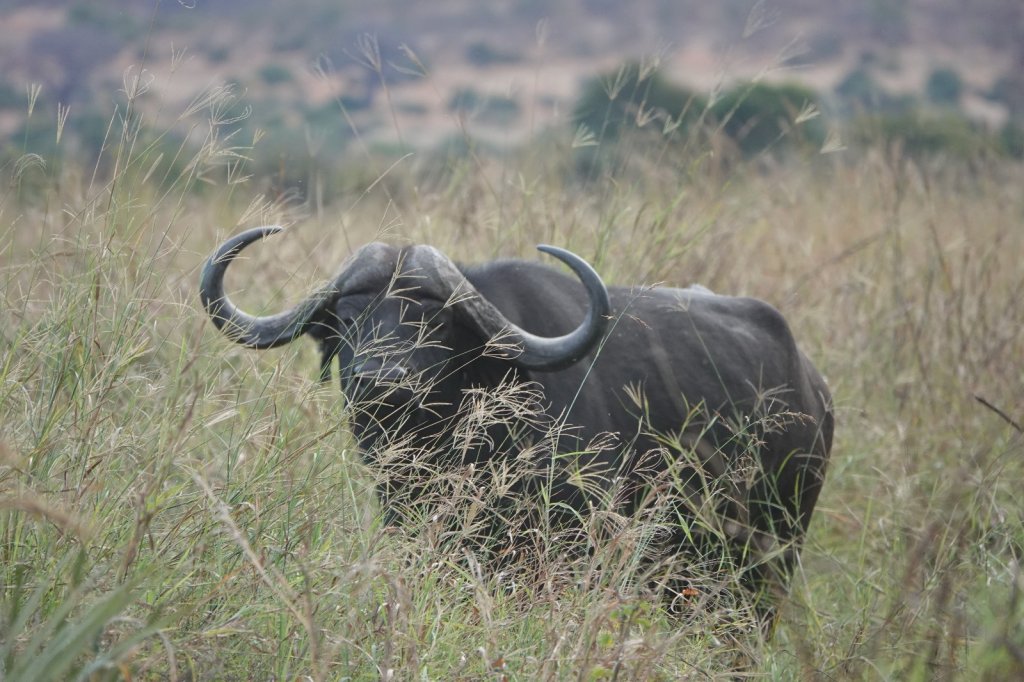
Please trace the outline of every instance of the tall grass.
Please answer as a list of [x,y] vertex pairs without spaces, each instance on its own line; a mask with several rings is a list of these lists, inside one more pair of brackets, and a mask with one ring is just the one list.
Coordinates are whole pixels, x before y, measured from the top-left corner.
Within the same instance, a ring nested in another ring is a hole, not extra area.
[[[224,134],[222,91],[185,113],[206,136],[201,152],[178,148],[173,171],[160,172],[166,151],[146,141],[131,116],[114,118],[104,171],[49,167],[28,156],[6,168],[0,206],[3,299],[0,324],[0,668],[4,679],[412,679],[672,679],[764,674],[772,678],[1005,679],[1024,674],[1020,560],[1024,541],[1024,513],[1019,491],[1024,475],[1024,268],[1024,172],[1017,166],[915,163],[888,152],[724,166],[700,150],[680,158],[654,135],[627,142],[628,161],[583,183],[573,179],[573,142],[560,139],[497,164],[473,153],[426,177],[414,159],[380,166],[371,189],[322,204],[263,197],[245,178],[247,148]],[[538,241],[562,244],[592,260],[610,283],[699,283],[719,292],[760,296],[785,311],[804,349],[829,378],[836,399],[838,432],[826,486],[774,639],[742,626],[742,604],[696,599],[683,618],[630,587],[630,557],[547,555],[535,580],[510,583],[483,568],[428,517],[414,533],[381,525],[372,475],[360,462],[336,385],[319,385],[312,344],[258,354],[230,344],[212,329],[194,291],[200,263],[222,238],[242,227],[270,222],[294,223],[295,228],[233,268],[229,284],[247,308],[277,310],[305,293],[355,247],[373,238],[430,242],[462,261],[530,254]]]

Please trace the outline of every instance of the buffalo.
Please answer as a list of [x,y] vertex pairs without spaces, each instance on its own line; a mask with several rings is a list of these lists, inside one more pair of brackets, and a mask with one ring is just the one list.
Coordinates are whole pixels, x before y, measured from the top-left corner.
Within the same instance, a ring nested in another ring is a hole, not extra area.
[[[332,280],[287,312],[257,317],[240,310],[225,294],[223,280],[227,267],[243,248],[282,229],[258,226],[228,239],[210,256],[201,273],[200,300],[216,326],[233,341],[258,350],[280,346],[306,334],[320,344],[322,380],[329,377],[336,359],[343,393],[352,410],[351,427],[366,462],[382,472],[378,493],[386,518],[396,524],[431,488],[411,462],[426,460],[446,469],[471,467],[479,473],[530,460],[535,475],[516,492],[544,496],[548,518],[533,521],[564,528],[606,509],[621,518],[650,513],[650,500],[671,491],[673,502],[660,508],[659,556],[678,562],[699,557],[711,545],[725,547],[757,595],[776,595],[786,584],[821,488],[833,437],[832,402],[825,380],[797,346],[787,322],[775,308],[757,299],[718,295],[703,287],[607,287],[589,264],[569,251],[548,245],[537,248],[568,265],[576,277],[537,262],[507,259],[474,266],[459,266],[431,246],[398,247],[372,242],[355,252]],[[487,420],[474,438],[459,437],[482,397],[514,394],[528,409]],[[407,457],[387,457],[397,447]]]

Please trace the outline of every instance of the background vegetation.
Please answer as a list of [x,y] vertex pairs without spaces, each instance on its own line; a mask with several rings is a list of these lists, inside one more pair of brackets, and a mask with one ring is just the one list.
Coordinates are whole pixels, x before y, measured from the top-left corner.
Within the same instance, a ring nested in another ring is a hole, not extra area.
[[[293,143],[285,129],[250,129],[252,98],[218,84],[183,110],[143,117],[144,83],[128,80],[111,111],[96,110],[91,125],[100,144],[86,145],[37,109],[5,149],[0,190],[0,669],[3,679],[679,679],[760,675],[772,679],[1012,679],[1024,676],[1024,510],[1018,489],[1024,477],[1024,269],[1024,169],[999,136],[943,108],[885,107],[833,116],[823,100],[785,85],[740,84],[716,94],[684,90],[641,64],[626,64],[583,89],[572,125],[541,132],[532,142],[499,153],[468,133],[417,153],[367,143],[358,124],[346,132],[346,162],[314,153],[261,166],[261,150]],[[792,589],[771,640],[750,627],[743,602],[710,577],[684,616],[670,615],[631,584],[629,565],[547,555],[537,579],[509,584],[486,572],[429,518],[408,533],[381,526],[370,474],[354,449],[337,386],[317,384],[317,358],[311,343],[258,353],[229,344],[210,325],[195,295],[198,269],[215,244],[242,228],[267,222],[292,227],[234,268],[228,284],[247,308],[270,311],[286,306],[328,276],[354,247],[373,239],[430,243],[466,263],[515,254],[532,259],[537,242],[559,243],[585,256],[612,283],[704,284],[715,291],[761,297],[784,311],[804,349],[827,376],[837,401],[837,440],[824,491]],[[949,107],[949,75],[936,78],[934,96]],[[507,65],[510,55],[477,49],[474,58]],[[263,78],[288,87],[280,70]]]
[[[600,0],[477,3],[455,0],[436,6],[401,0],[366,3],[302,0],[283,7],[265,0],[196,5],[180,2],[148,3],[114,0],[102,5],[65,0],[41,3],[16,0],[0,5],[0,24],[8,26],[10,39],[0,45],[0,139],[10,143],[2,153],[81,154],[92,160],[102,156],[111,103],[123,105],[134,87],[133,108],[156,133],[185,140],[195,131],[174,116],[212,87],[231,88],[240,104],[234,110],[239,138],[269,140],[253,149],[251,169],[262,177],[311,162],[325,170],[351,164],[365,145],[376,151],[404,152],[445,146],[457,137],[491,149],[511,149],[551,125],[564,126],[569,111],[597,137],[607,140],[625,126],[678,125],[686,135],[698,121],[719,127],[725,142],[750,156],[779,141],[819,144],[829,130],[871,130],[892,140],[908,140],[908,149],[959,154],[982,146],[1020,159],[1024,100],[1024,11],[1016,0],[980,0],[968,7],[953,0],[907,0],[836,5],[803,0],[730,0],[719,2],[637,0],[626,9]],[[825,115],[796,135],[778,136],[780,124],[809,104]],[[47,135],[59,113],[68,145],[54,146]],[[296,189],[304,179],[287,173],[277,181],[281,188]],[[604,115],[609,92],[616,91],[616,116]]]

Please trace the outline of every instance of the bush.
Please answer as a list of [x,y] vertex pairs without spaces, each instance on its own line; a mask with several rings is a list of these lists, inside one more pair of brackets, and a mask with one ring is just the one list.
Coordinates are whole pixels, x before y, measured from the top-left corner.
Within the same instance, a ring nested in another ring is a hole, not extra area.
[[231,48],[226,45],[222,45],[209,48],[207,55],[208,60],[215,64],[225,63],[229,58],[231,53]]
[[961,77],[955,70],[948,68],[939,68],[932,71],[926,83],[926,93],[929,100],[936,104],[954,107],[958,105],[963,93],[963,83]]
[[521,60],[520,54],[513,52],[496,48],[490,44],[482,41],[472,42],[466,49],[465,58],[469,63],[479,67],[484,67],[499,64],[515,63]]
[[825,129],[817,115],[801,121],[801,113],[819,109],[818,97],[814,91],[801,85],[756,83],[738,86],[726,92],[710,106],[710,112],[722,130],[737,146],[746,155],[759,153],[782,142],[792,142],[799,125],[799,139],[820,147],[825,137]]
[[268,85],[275,85],[290,82],[293,78],[290,70],[285,66],[278,64],[269,64],[262,67],[259,71],[259,75],[262,81]]
[[882,109],[889,96],[873,77],[868,69],[863,66],[858,66],[849,72],[835,88],[835,93],[842,101],[846,108],[858,111],[866,111]]
[[513,122],[520,114],[520,105],[515,99],[503,96],[483,95],[473,88],[468,87],[457,89],[449,101],[448,110],[472,117],[476,121],[498,124]]
[[900,144],[906,154],[916,157],[943,154],[964,158],[971,158],[998,150],[999,145],[990,135],[979,129],[966,118],[958,114],[927,115],[920,112],[903,113],[862,118],[853,124],[853,137],[865,143]]
[[1019,159],[1024,159],[1024,126],[1010,120],[1001,130],[999,136],[999,141],[1002,151],[1012,158]]
[[26,97],[24,93],[20,92],[12,85],[6,82],[0,82],[0,109],[11,109],[24,107],[26,104]]
[[573,110],[573,120],[576,126],[585,126],[600,140],[616,139],[625,128],[635,128],[652,116],[656,120],[666,121],[670,117],[676,120],[682,116],[684,129],[692,123],[697,121],[706,108],[706,99],[685,88],[672,84],[657,70],[646,69],[638,63],[627,63],[616,71],[592,79],[585,84]]

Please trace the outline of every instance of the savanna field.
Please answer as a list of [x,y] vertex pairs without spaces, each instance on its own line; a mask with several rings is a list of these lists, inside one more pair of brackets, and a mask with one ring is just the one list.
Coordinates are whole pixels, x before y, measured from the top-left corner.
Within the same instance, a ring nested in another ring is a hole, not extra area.
[[[353,146],[348,175],[305,178],[298,191],[279,191],[247,168],[250,146],[210,124],[203,143],[169,150],[140,135],[130,119],[114,121],[99,164],[16,153],[4,167],[0,195],[0,678],[12,680],[673,679],[1016,679],[1024,677],[1024,501],[1024,168],[1003,158],[906,155],[897,144],[859,144],[742,159],[703,139],[676,145],[656,133],[620,140],[601,158],[604,141],[557,135],[509,154],[377,155]],[[564,246],[588,259],[609,284],[702,284],[717,292],[763,298],[785,313],[802,348],[827,377],[835,399],[837,430],[829,470],[799,567],[771,638],[752,627],[742,594],[693,592],[689,613],[671,615],[632,582],[629,562],[601,561],[602,554],[543,558],[535,578],[509,586],[426,518],[420,528],[398,530],[381,525],[372,476],[355,449],[337,383],[320,384],[315,346],[304,341],[263,353],[241,348],[217,333],[197,300],[198,269],[220,241],[244,228],[265,224],[288,225],[286,233],[249,249],[227,277],[231,295],[248,309],[267,314],[285,308],[332,274],[348,253],[370,240],[432,244],[462,263],[512,256],[534,259],[538,242]]]

